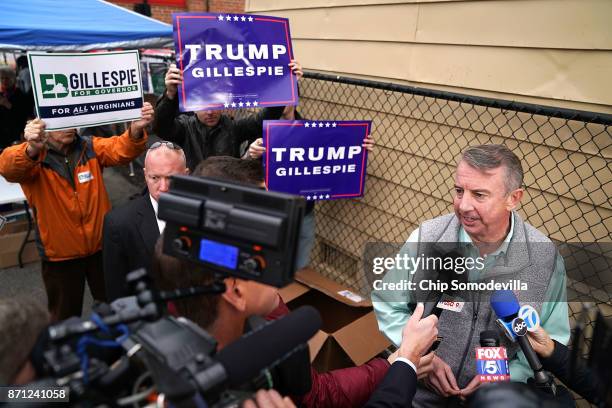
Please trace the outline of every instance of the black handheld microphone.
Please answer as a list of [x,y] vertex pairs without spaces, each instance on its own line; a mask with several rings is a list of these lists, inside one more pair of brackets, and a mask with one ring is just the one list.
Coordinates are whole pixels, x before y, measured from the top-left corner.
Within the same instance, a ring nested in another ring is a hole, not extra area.
[[480,346],[483,347],[499,347],[500,343],[500,341],[499,334],[494,330],[485,330],[480,333]]
[[510,332],[518,343],[534,373],[534,378],[536,387],[548,390],[554,394],[555,390],[554,383],[550,375],[545,371],[537,355],[533,349],[526,336],[527,332],[527,324],[522,318],[518,317],[520,306],[515,294],[509,290],[498,290],[493,293],[490,300],[491,307],[499,318],[506,331]]
[[197,376],[197,380],[204,393],[216,384],[225,383],[232,387],[239,386],[257,376],[262,370],[275,364],[291,354],[296,348],[305,343],[318,331],[322,323],[320,315],[312,306],[303,306],[284,317],[246,334],[221,350],[214,358],[218,362]]

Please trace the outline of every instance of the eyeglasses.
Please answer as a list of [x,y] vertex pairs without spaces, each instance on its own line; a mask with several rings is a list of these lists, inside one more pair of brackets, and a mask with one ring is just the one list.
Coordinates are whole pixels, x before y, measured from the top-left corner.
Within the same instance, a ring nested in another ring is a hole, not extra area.
[[164,145],[171,149],[176,150],[183,150],[180,146],[172,142],[166,141],[159,141],[154,143],[150,146],[148,150],[153,150],[158,148]]

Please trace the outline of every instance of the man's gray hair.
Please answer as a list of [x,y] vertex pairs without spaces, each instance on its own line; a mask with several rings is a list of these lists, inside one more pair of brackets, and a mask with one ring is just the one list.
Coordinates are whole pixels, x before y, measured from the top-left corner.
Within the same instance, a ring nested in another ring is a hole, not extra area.
[[177,153],[180,157],[185,167],[187,166],[186,157],[183,149],[172,149],[167,146],[163,144],[162,145],[155,149],[148,149],[145,155],[145,161],[144,159],[145,167],[146,167],[147,158],[149,157],[149,154],[157,150],[161,149],[165,149],[164,151],[168,152],[173,152]]
[[462,154],[461,161],[465,161],[470,166],[481,171],[485,171],[495,169],[501,166],[505,168],[506,175],[504,183],[505,183],[506,193],[522,187],[523,181],[523,171],[521,163],[518,157],[508,148],[504,145],[498,144],[486,144],[467,148]]

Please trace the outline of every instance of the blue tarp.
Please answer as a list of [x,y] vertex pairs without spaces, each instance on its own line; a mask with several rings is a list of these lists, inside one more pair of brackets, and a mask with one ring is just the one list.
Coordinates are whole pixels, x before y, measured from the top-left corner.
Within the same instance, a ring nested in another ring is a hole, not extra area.
[[172,45],[172,26],[144,16],[116,5],[100,0],[17,0],[13,1],[2,1],[0,8],[0,49],[45,50],[77,50],[81,51],[110,48],[159,48]]

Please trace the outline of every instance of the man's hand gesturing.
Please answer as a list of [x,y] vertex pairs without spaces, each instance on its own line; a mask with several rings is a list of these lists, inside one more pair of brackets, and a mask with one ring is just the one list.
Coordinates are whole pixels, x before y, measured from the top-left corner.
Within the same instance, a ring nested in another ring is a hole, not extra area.
[[398,352],[399,357],[407,358],[416,365],[418,365],[421,357],[431,346],[436,339],[438,334],[437,323],[437,318],[434,314],[422,319],[424,305],[420,302],[416,307],[412,315],[404,327],[402,334],[402,340]]

